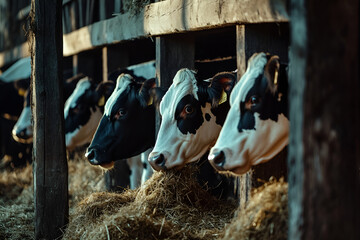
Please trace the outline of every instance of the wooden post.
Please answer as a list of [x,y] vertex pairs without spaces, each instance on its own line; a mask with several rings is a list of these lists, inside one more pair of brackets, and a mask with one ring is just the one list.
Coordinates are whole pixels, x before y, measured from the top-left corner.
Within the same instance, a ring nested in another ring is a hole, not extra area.
[[[286,63],[288,60],[288,49],[289,41],[288,24],[284,23],[279,24],[271,23],[265,24],[241,25],[236,25],[236,43],[237,59],[238,79],[240,80],[241,76],[245,73],[248,59],[256,52],[270,52],[268,53],[279,55],[281,61]],[[240,205],[244,207],[249,198],[250,192],[252,187],[261,185],[263,182],[258,182],[258,178],[267,181],[272,176],[279,178],[282,176],[287,177],[286,156],[287,156],[285,149],[282,153],[267,163],[253,167],[251,171],[239,178],[239,189]]]
[[108,51],[106,50],[108,50],[106,46],[102,48],[102,81],[107,81],[108,79],[108,53],[107,55]]
[[327,5],[321,1],[291,0],[291,35],[292,39],[290,55],[290,131],[291,129],[288,161],[289,169],[289,239],[297,240],[302,239],[360,239],[360,176],[359,172],[360,166],[360,93],[359,70],[359,0],[336,0]]
[[35,214],[35,239],[52,239],[59,238],[62,233],[61,229],[65,227],[68,221],[68,171],[65,150],[63,110],[62,79],[62,21],[61,17],[62,1],[58,0],[40,1],[42,0],[32,0],[32,8],[35,13],[33,29],[35,38],[34,41],[32,59],[32,90],[34,125],[34,152],[33,156],[34,162],[34,192]]
[[[194,39],[187,35],[175,35],[171,36],[157,37],[156,40],[156,71],[157,85],[167,90],[171,84],[174,77],[178,70],[182,68],[187,68],[194,69],[194,64],[195,48]],[[156,136],[160,126],[160,117],[158,112],[156,115]]]

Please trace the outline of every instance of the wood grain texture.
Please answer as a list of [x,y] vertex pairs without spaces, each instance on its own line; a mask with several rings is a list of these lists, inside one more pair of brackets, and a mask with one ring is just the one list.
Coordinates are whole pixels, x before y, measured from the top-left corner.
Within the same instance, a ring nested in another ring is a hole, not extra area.
[[33,58],[32,89],[34,130],[34,191],[35,213],[35,235],[36,239],[54,239],[61,236],[61,229],[68,223],[68,171],[65,150],[62,89],[62,43],[61,0],[52,0],[48,1],[32,0],[32,6],[35,10],[35,46]]

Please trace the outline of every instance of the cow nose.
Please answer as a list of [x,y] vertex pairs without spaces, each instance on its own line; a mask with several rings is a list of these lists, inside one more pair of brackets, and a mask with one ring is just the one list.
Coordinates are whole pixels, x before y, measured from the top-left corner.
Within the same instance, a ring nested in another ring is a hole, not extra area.
[[216,169],[220,170],[224,170],[223,165],[224,167],[225,161],[225,155],[223,151],[219,151],[221,152],[216,152],[210,155],[208,159]]
[[95,158],[95,152],[92,148],[91,150],[86,152],[85,155],[85,156],[92,165],[99,165],[99,163]]
[[21,131],[16,131],[16,136],[20,138],[25,138],[26,134],[26,129],[22,129]]
[[149,161],[150,163],[155,170],[164,170],[165,168],[165,164],[166,160],[163,154],[158,154],[154,156],[151,156],[149,159]]

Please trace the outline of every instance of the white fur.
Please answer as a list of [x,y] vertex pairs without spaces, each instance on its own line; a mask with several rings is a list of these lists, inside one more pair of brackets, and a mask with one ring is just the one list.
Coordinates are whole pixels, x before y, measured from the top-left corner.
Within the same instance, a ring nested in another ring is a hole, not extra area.
[[[156,143],[152,152],[150,158],[160,153],[164,155],[166,159],[165,165],[167,169],[182,165],[186,163],[196,161],[214,144],[222,126],[216,124],[215,117],[210,110],[211,106],[208,102],[204,108],[201,108],[203,115],[204,121],[195,134],[184,134],[178,129],[175,118],[175,114],[176,106],[183,97],[189,94],[193,95],[197,100],[198,98],[197,93],[198,89],[196,80],[193,71],[186,69],[181,69],[175,76],[172,84],[160,103],[160,112],[162,116],[162,120]],[[209,122],[205,118],[205,113],[210,114],[211,118]]]
[[30,57],[26,57],[21,59],[16,62],[10,67],[0,75],[0,80],[4,82],[12,82],[20,79],[29,78],[31,74],[31,61]]
[[69,113],[70,108],[72,108],[76,107],[76,102],[79,98],[79,97],[83,95],[86,90],[90,88],[91,84],[90,79],[89,81],[88,77],[86,77],[82,79],[77,83],[76,87],[65,103],[64,110],[64,118],[66,119]]
[[255,79],[262,73],[267,62],[266,56],[263,52],[250,58],[247,71],[236,85],[231,94],[230,100],[231,108],[228,114],[225,122],[215,146],[210,150],[209,159],[211,159],[211,155],[220,151],[224,152],[226,157],[224,169],[229,170],[236,174],[242,174],[248,171],[252,165],[256,165],[269,160],[282,150],[288,143],[289,123],[288,119],[281,113],[278,117],[278,121],[276,122],[270,119],[266,120],[261,120],[258,113],[254,113],[255,119],[255,130],[244,130],[240,133],[237,127],[240,120],[241,111],[240,110],[240,102],[245,100],[247,93],[254,84]]
[[128,74],[121,74],[117,79],[116,86],[114,90],[111,95],[107,101],[105,105],[104,115],[106,116],[110,116],[111,114],[111,110],[119,97],[123,92],[129,88],[129,84],[134,80],[132,80],[133,78]]
[[[33,127],[31,122],[32,116],[31,109],[28,105],[27,107],[24,107],[18,120],[14,126],[12,130],[12,134],[14,139],[19,142],[24,143],[31,143],[33,140]],[[30,138],[26,139],[24,139],[18,138],[16,133],[21,131],[24,130],[25,128],[25,135]]]

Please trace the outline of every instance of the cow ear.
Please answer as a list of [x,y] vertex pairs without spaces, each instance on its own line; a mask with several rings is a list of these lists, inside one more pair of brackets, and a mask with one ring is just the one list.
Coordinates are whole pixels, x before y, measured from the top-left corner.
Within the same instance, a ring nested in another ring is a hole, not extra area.
[[151,78],[151,79],[146,80],[143,82],[141,87],[139,91],[139,99],[140,103],[144,108],[148,106],[153,105],[154,101],[154,97],[151,93],[153,89],[156,85],[155,80],[155,78]]
[[109,98],[113,91],[115,87],[115,85],[114,83],[110,81],[105,81],[107,82],[101,82],[97,87],[95,91],[96,91],[97,99],[97,105],[100,107],[104,106],[108,98]]
[[264,74],[265,75],[268,82],[268,86],[271,93],[275,95],[276,91],[277,93],[279,82],[279,76],[280,66],[279,57],[277,56],[272,56],[268,61],[265,67]]
[[208,93],[209,97],[212,101],[212,103],[213,107],[214,107],[223,103],[227,101],[234,86],[236,82],[236,76],[234,73],[228,72],[223,72],[217,74],[212,78],[211,83],[208,89]]

